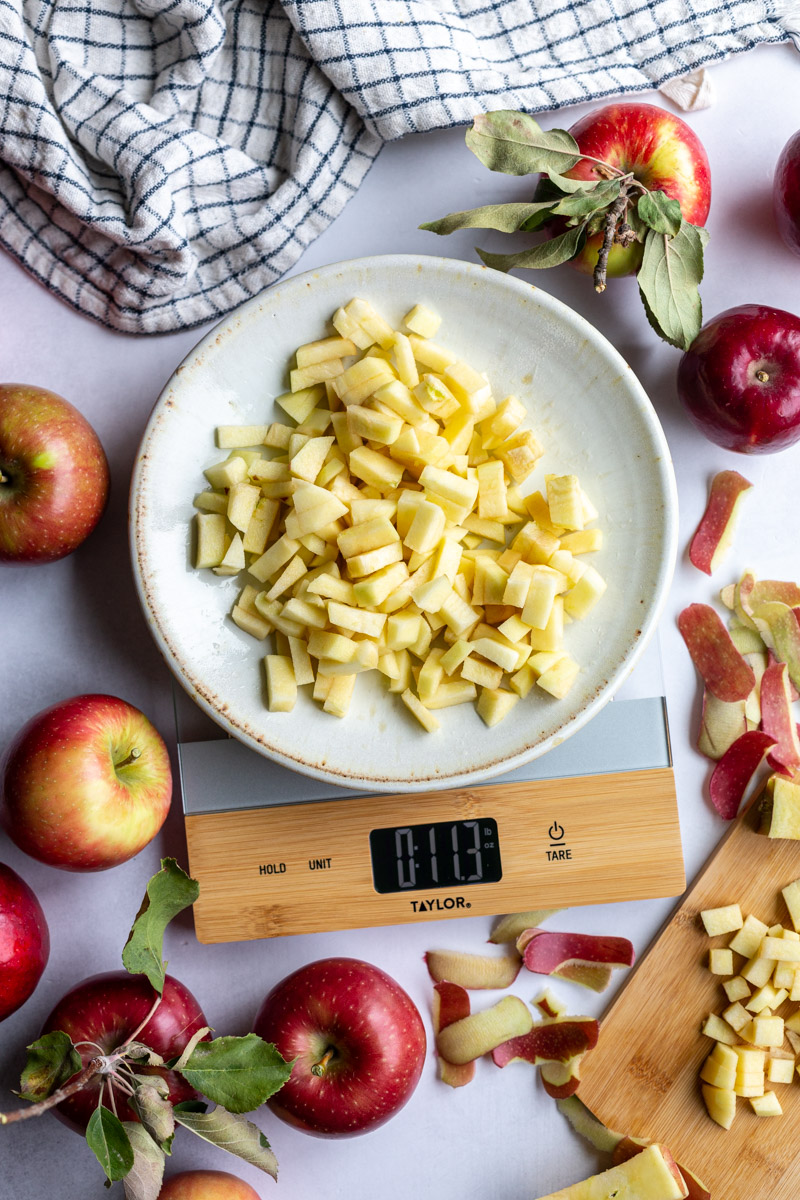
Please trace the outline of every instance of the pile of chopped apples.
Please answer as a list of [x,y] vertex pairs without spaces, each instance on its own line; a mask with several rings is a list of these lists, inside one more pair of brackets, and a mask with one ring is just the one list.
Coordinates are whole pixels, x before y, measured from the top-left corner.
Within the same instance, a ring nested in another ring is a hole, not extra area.
[[289,375],[291,391],[276,398],[290,423],[217,427],[217,445],[230,455],[204,472],[211,488],[196,495],[195,566],[226,576],[250,574],[230,615],[239,628],[261,641],[275,633],[275,652],[264,656],[270,712],[292,710],[300,687],[309,685],[326,712],[341,717],[347,713],[358,673],[378,670],[427,732],[440,728],[434,711],[474,700],[483,722],[493,726],[532,690],[563,699],[576,679],[580,666],[563,646],[565,624],[585,616],[606,589],[604,579],[583,557],[603,544],[596,513],[574,474],[546,475],[543,490],[520,494],[543,452],[531,430],[523,427],[526,409],[513,394],[497,403],[487,378],[433,340],[440,318],[419,304],[404,317],[404,331],[394,330],[366,301],[357,298],[333,314],[334,335],[299,347]]
[[731,613],[728,629],[713,608],[705,604],[692,604],[679,615],[679,627],[705,688],[698,750],[716,762],[709,785],[711,799],[721,816],[730,819],[735,816],[752,777],[765,758],[773,772],[765,786],[765,830],[771,837],[800,838],[800,739],[792,707],[800,687],[800,584],[776,580],[757,580],[752,572],[746,572],[738,582],[722,589],[721,600]]
[[736,1114],[737,1097],[746,1097],[758,1116],[781,1116],[782,1110],[778,1096],[767,1084],[787,1085],[794,1080],[800,1048],[800,1006],[780,1015],[777,1011],[787,1002],[800,1001],[800,879],[782,890],[794,929],[786,929],[780,923],[770,927],[751,914],[744,920],[738,903],[701,912],[701,918],[709,937],[734,934],[726,947],[713,947],[709,952],[709,970],[722,978],[727,1003],[720,1014],[709,1013],[702,1031],[716,1042],[701,1070],[702,1093],[709,1114],[716,1123],[729,1130]]

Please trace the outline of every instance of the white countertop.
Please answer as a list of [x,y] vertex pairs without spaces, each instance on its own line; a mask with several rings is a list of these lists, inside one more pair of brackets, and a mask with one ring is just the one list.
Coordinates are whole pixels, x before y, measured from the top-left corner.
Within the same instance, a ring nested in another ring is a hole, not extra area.
[[[169,740],[174,729],[169,675],[149,635],[135,596],[127,550],[126,513],[128,479],[145,420],[165,380],[205,330],[143,339],[111,333],[62,305],[5,256],[0,258],[3,323],[0,338],[0,378],[48,386],[77,405],[97,429],[111,462],[111,506],[96,533],[75,555],[51,566],[3,570],[0,591],[3,699],[0,709],[0,748],[33,713],[62,698],[89,691],[116,693],[145,710]],[[763,577],[800,578],[797,525],[800,502],[800,448],[749,459],[725,452],[698,435],[684,416],[674,391],[679,352],[660,342],[647,324],[633,280],[614,280],[600,298],[587,279],[564,267],[538,274],[534,281],[582,313],[616,345],[642,380],[662,420],[674,460],[681,506],[681,557],[660,627],[687,877],[693,877],[725,829],[703,792],[709,765],[694,749],[699,709],[699,685],[674,623],[677,613],[692,600],[709,601],[747,566]],[[456,1092],[439,1083],[431,1055],[416,1093],[402,1113],[376,1132],[357,1139],[316,1139],[292,1130],[263,1110],[257,1115],[281,1163],[278,1193],[295,1200],[427,1197],[448,1200],[529,1200],[598,1170],[596,1157],[573,1135],[529,1069],[499,1070],[481,1061],[473,1084]],[[732,305],[755,301],[800,312],[800,263],[780,243],[771,214],[771,178],[780,149],[800,125],[798,52],[789,45],[761,48],[713,68],[716,104],[688,118],[709,152],[714,190],[702,296],[707,319]],[[416,229],[420,222],[492,200],[526,198],[526,182],[488,173],[465,148],[461,129],[404,139],[384,149],[361,189],[332,227],[307,251],[296,270],[367,254],[401,252],[472,258],[474,244],[506,246],[501,236],[463,232],[441,240]],[[217,1033],[245,1033],[268,989],[295,967],[332,953],[364,958],[388,970],[415,999],[430,1031],[430,984],[421,954],[436,944],[480,951],[492,922],[487,918],[214,946],[197,944],[189,917],[177,921],[166,939],[170,970],[194,991]],[[147,880],[165,853],[187,863],[180,805],[177,799],[161,835],[134,860],[105,874],[73,875],[33,862],[2,837],[0,858],[22,874],[40,897],[51,929],[51,963],[34,995],[0,1031],[0,1108],[12,1107],[25,1045],[37,1037],[44,1018],[65,990],[90,974],[120,967],[120,952]],[[86,1145],[49,1116],[1,1131],[0,1200],[28,1197],[74,1200],[104,1196],[102,1171]],[[709,478],[725,467],[741,470],[755,486],[745,504],[733,549],[713,581],[690,566],[684,550],[704,508]],[[666,900],[576,910],[553,918],[552,926],[629,936],[642,953],[674,903]],[[167,1173],[202,1166],[238,1173],[267,1198],[277,1186],[269,1178],[180,1130]],[[574,1011],[602,1012],[613,992],[598,997],[557,981],[554,986]],[[542,124],[569,126],[593,105],[543,116]],[[512,989],[528,1001],[538,989],[535,977],[523,976]]]

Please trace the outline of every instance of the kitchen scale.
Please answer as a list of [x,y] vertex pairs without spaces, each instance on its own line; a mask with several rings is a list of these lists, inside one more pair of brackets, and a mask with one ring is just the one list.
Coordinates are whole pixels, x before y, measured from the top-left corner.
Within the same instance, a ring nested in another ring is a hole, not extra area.
[[654,638],[619,693],[582,729],[542,757],[485,783],[441,791],[376,795],[340,787],[292,772],[226,735],[176,686],[175,690],[178,749],[190,868],[201,889],[194,910],[198,940],[209,943],[676,895],[684,891],[685,880],[658,641]]

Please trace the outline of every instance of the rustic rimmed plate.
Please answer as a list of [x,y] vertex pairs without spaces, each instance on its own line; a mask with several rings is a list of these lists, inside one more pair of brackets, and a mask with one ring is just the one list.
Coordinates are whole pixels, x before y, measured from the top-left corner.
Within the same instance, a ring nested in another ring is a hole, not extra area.
[[[145,614],[159,647],[183,687],[222,727],[257,751],[297,770],[337,784],[377,791],[408,791],[476,783],[542,754],[581,728],[612,696],[630,672],[654,628],[670,582],[676,554],[677,504],[674,476],[666,440],[651,403],[634,374],[614,348],[578,314],[528,283],[476,265],[443,258],[394,255],[343,262],[288,279],[248,302],[206,336],[177,369],[159,397],[145,431],[132,480],[130,530],[134,572]],[[531,424],[547,451],[524,490],[543,486],[544,473],[576,473],[600,514],[606,544],[591,557],[609,588],[589,617],[568,627],[565,641],[583,668],[569,695],[559,702],[535,689],[503,722],[489,730],[469,704],[439,712],[441,731],[426,735],[375,671],[358,680],[350,713],[342,721],[324,713],[303,689],[291,714],[266,711],[261,645],[235,627],[227,616],[242,582],[191,568],[192,497],[205,486],[202,469],[225,456],[214,448],[214,426],[281,419],[272,397],[285,390],[287,361],[297,345],[324,335],[332,312],[354,296],[365,296],[395,325],[416,302],[426,303],[444,318],[437,339],[489,376],[498,397],[514,392],[529,409]]]

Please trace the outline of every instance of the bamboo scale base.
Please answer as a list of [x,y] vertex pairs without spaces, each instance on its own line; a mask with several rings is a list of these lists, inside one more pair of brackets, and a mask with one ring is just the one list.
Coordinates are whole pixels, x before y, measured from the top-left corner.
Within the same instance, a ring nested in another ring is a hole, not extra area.
[[[509,912],[541,907],[555,907],[678,895],[684,889],[685,880],[672,769],[660,768],[553,780],[519,782],[412,795],[366,796],[265,808],[189,815],[186,820],[190,870],[200,884],[200,897],[194,908],[198,940],[210,943]],[[378,894],[373,885],[369,845],[369,831],[402,824],[485,818],[497,820],[503,874],[500,882],[421,891]]]

